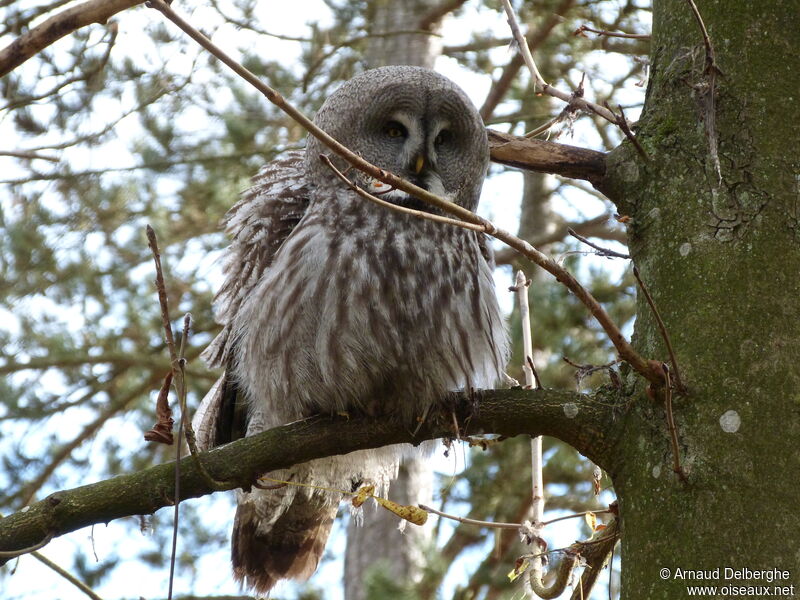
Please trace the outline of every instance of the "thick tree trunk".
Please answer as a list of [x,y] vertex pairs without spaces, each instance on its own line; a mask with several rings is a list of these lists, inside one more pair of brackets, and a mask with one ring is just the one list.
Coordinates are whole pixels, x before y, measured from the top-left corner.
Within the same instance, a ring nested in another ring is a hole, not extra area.
[[[420,30],[420,24],[423,19],[438,3],[434,0],[407,0],[400,2],[393,0],[371,0],[369,4],[370,32],[373,36],[369,40],[366,56],[370,68],[391,65],[412,65],[433,68],[435,60],[441,53],[441,38]],[[436,22],[428,26],[431,33],[437,32],[440,25]]]
[[[687,585],[718,585],[715,597],[734,597],[742,594],[722,586],[768,586],[773,595],[790,596],[772,586],[794,586],[791,595],[800,593],[800,522],[796,514],[800,457],[794,446],[800,435],[800,365],[796,350],[800,342],[800,163],[800,123],[796,117],[800,11],[795,0],[768,3],[696,0],[724,74],[715,78],[718,89],[715,106],[709,102],[711,90],[700,28],[685,0],[655,1],[651,82],[637,135],[651,159],[645,163],[627,143],[612,153],[606,190],[631,219],[630,250],[667,326],[689,394],[674,401],[682,462],[689,478],[685,485],[674,476],[663,402],[648,400],[640,380],[630,409],[624,417],[613,476],[620,503],[622,526],[623,599],[687,598]],[[651,311],[640,296],[634,344],[645,355],[666,361],[667,353]],[[719,139],[720,179],[710,153],[715,128]],[[789,576],[769,582],[753,570],[785,570]],[[705,570],[682,578],[679,569]],[[763,597],[756,589],[748,597]]]

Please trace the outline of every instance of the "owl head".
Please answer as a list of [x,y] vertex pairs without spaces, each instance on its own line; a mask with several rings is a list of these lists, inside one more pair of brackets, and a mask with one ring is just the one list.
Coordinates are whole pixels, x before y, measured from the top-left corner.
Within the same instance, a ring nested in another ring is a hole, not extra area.
[[[325,101],[314,120],[328,134],[370,162],[399,176],[435,194],[442,196],[471,210],[475,209],[488,165],[489,152],[487,136],[481,117],[465,93],[449,79],[429,69],[409,66],[389,66],[368,71],[346,82]],[[336,157],[317,139],[309,136],[306,154],[306,165],[313,185],[326,187],[343,185],[318,157],[322,153],[329,155],[339,169],[347,168],[344,161]],[[380,197],[395,203],[428,210],[428,206],[403,192],[381,186],[355,170],[351,170],[348,177],[369,191],[386,191]]]

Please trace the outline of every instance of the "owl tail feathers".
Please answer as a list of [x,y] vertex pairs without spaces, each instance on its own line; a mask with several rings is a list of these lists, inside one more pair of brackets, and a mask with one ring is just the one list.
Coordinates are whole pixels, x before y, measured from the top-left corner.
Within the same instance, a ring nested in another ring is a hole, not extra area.
[[291,505],[266,530],[259,526],[259,519],[253,503],[241,503],[237,509],[232,536],[232,561],[234,576],[237,581],[260,594],[267,594],[280,579],[306,580],[314,573],[321,558],[336,515],[336,506],[311,507],[305,503],[301,506]]

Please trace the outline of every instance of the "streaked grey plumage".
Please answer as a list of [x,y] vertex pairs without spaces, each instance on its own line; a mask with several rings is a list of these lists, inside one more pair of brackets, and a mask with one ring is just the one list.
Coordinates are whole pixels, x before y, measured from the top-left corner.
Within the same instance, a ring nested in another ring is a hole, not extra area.
[[[501,377],[507,353],[506,335],[494,292],[488,247],[481,234],[384,209],[361,198],[340,182],[318,158],[321,153],[331,154],[312,137],[305,153],[290,153],[266,166],[227,218],[227,231],[234,237],[226,261],[226,280],[217,297],[218,318],[224,329],[203,355],[211,364],[225,367],[225,373],[204,400],[195,421],[201,446],[208,447],[315,414],[342,412],[391,415],[412,428],[447,391],[469,387],[490,387]],[[462,91],[449,80],[429,70],[413,67],[387,67],[366,72],[345,84],[326,101],[314,120],[321,128],[371,162],[470,209],[475,209],[488,162],[488,141],[479,115]],[[309,488],[290,486],[277,490],[240,492],[232,542],[234,576],[263,594],[281,578],[307,578],[316,569],[334,518],[339,497]],[[403,449],[396,446],[309,462],[270,476],[343,489],[367,480],[384,487],[395,474]],[[393,189],[382,196],[392,202],[431,210],[406,194]],[[373,192],[380,188],[366,176],[351,169],[349,177]],[[341,158],[331,157],[344,170]]]

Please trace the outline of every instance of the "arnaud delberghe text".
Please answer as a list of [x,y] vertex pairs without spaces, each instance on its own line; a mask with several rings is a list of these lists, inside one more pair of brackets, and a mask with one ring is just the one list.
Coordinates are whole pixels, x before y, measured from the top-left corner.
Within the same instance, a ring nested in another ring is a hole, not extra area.
[[768,582],[787,580],[790,576],[790,570],[772,569],[759,569],[739,568],[737,569],[729,567],[719,568],[713,569],[688,569],[676,568],[672,576],[673,579],[690,580],[735,580],[739,581],[748,580],[762,580]]

